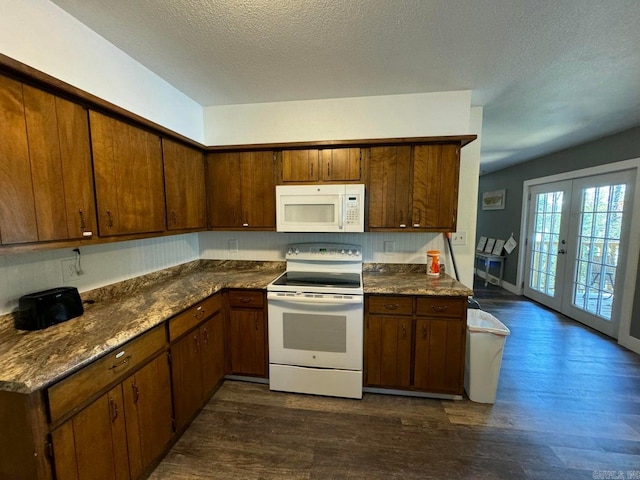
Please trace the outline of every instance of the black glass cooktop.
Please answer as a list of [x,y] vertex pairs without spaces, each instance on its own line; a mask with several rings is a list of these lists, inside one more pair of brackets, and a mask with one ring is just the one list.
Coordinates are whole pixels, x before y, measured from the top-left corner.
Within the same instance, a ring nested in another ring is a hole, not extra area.
[[359,273],[342,273],[320,272],[286,272],[271,284],[277,286],[301,286],[318,287],[361,288]]

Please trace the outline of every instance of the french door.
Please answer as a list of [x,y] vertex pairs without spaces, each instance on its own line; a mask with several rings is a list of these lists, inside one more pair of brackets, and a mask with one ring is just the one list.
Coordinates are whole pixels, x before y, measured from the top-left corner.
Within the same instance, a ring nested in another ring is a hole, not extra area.
[[529,196],[524,295],[612,337],[617,337],[619,317],[616,313],[619,309],[620,284],[628,240],[630,215],[625,214],[625,205],[629,211],[633,193],[634,171],[622,171],[613,173],[533,186]]

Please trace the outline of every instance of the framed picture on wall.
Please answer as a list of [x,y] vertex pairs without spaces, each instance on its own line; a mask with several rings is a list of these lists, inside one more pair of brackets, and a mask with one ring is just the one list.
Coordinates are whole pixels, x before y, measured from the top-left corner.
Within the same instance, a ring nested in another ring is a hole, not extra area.
[[501,190],[492,191],[488,192],[484,192],[482,196],[482,210],[497,210],[505,208],[506,200],[506,188]]

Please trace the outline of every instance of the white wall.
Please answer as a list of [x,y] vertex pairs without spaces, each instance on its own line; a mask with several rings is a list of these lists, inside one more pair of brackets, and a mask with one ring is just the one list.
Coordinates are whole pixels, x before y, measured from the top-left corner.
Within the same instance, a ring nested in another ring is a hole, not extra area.
[[0,53],[32,67],[199,142],[203,141],[202,107],[181,92],[48,0],[0,0]]
[[471,91],[465,91],[397,95],[269,103],[204,107],[204,136],[206,145],[225,145],[259,143],[354,139],[452,135],[466,134],[469,130]]
[[19,297],[25,294],[61,286],[75,286],[82,292],[194,260],[199,258],[198,234],[188,234],[165,237],[80,247],[82,274],[70,281],[63,282],[61,259],[74,259],[77,255],[69,248],[37,252],[4,255],[0,255],[0,314],[8,313],[17,307]]

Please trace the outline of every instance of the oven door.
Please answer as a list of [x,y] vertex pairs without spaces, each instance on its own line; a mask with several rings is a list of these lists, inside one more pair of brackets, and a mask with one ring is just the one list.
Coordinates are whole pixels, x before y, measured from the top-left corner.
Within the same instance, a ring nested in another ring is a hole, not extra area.
[[268,292],[269,362],[274,364],[341,369],[361,371],[363,362],[363,295],[345,295],[279,292]]

